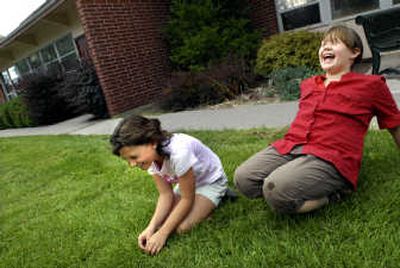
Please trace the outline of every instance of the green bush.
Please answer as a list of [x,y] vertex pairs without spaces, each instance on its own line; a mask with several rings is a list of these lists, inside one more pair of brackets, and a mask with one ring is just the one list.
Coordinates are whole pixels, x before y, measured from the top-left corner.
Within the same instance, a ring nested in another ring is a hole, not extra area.
[[42,70],[24,77],[21,95],[28,108],[30,117],[36,125],[47,125],[56,123],[71,118],[76,115],[63,96],[60,90],[60,85],[62,85],[63,79],[61,73],[55,73]]
[[17,97],[1,105],[0,106],[0,129],[11,128],[26,127],[33,126],[33,123],[29,116],[27,108],[20,97]]
[[55,69],[51,70],[42,70],[25,76],[21,83],[22,90],[21,94],[29,110],[30,118],[34,121],[36,125],[47,125],[57,123],[85,113],[89,113],[94,114],[96,118],[103,118],[108,117],[107,109],[104,97],[93,66],[84,62],[77,62],[67,71],[59,70]]
[[59,87],[62,95],[74,112],[76,114],[83,114],[88,113],[93,114],[95,118],[107,118],[109,117],[105,99],[94,66],[88,62],[82,61],[78,64],[77,64],[67,72],[62,73],[63,80]]
[[281,100],[295,100],[299,98],[300,92],[299,88],[300,82],[304,79],[320,73],[321,72],[305,67],[291,67],[272,72],[270,75],[275,91],[279,96]]
[[221,102],[226,99],[231,99],[243,92],[249,87],[254,80],[254,73],[249,71],[249,66],[245,61],[229,57],[218,63],[211,65],[204,71],[200,71],[173,72],[167,84],[165,92],[165,97],[160,104],[163,109],[168,110],[177,111],[209,104],[215,104]]
[[290,67],[306,67],[315,70],[319,70],[320,66],[319,65],[318,51],[320,44],[322,33],[309,32],[305,31],[299,31],[295,32],[287,32],[271,36],[271,37],[263,41],[263,43],[258,51],[255,70],[258,75],[268,76],[271,72]]
[[253,31],[249,17],[249,5],[247,1],[243,0],[205,0],[191,1],[173,0],[171,3],[171,17],[166,29],[166,37],[169,45],[170,53],[170,59],[173,69],[177,71],[203,71],[211,65],[229,56],[234,56],[248,59],[255,58],[257,49],[260,45],[261,37],[260,33]]

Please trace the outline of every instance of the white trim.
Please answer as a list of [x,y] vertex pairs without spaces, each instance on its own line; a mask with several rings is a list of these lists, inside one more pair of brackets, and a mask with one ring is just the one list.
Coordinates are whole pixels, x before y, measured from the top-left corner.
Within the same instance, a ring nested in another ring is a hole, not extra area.
[[[313,1],[309,3],[304,4],[296,6],[297,7],[288,8],[282,11],[277,11],[280,13],[285,13],[290,11],[295,10],[299,8],[303,8],[308,6],[313,5],[320,2],[320,0],[316,0],[314,1]],[[277,2],[280,0],[275,0],[275,4],[277,7]]]

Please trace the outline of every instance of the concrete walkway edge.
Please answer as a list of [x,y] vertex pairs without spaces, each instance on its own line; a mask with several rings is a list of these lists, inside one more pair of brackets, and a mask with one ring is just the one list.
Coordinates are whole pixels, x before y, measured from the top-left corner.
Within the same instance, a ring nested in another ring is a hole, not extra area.
[[[163,128],[169,131],[188,130],[212,130],[235,129],[246,129],[263,127],[274,128],[278,128],[288,126],[294,118],[297,112],[298,106],[298,101],[288,102],[265,104],[249,104],[239,105],[235,107],[218,109],[206,109],[163,114],[156,117],[160,120]],[[121,119],[92,120],[93,116],[88,114],[53,125],[37,127],[0,130],[0,137],[30,136],[39,135],[59,135],[63,134],[74,135],[96,135],[101,134],[106,135],[110,135],[115,127]],[[394,79],[388,79],[387,83],[399,107],[400,107],[400,80]],[[371,126],[376,127],[376,121],[374,121]]]

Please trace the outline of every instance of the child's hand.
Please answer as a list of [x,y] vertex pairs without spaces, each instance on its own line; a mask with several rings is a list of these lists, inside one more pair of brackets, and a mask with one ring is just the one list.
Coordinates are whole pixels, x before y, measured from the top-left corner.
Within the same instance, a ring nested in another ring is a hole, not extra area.
[[154,231],[152,229],[148,228],[146,228],[138,237],[138,245],[142,250],[146,250],[146,247],[147,243],[152,235],[153,235]]
[[152,236],[150,238],[147,242],[145,251],[149,254],[151,255],[155,255],[159,253],[160,251],[164,246],[168,237],[168,236],[165,235],[160,233],[159,231]]

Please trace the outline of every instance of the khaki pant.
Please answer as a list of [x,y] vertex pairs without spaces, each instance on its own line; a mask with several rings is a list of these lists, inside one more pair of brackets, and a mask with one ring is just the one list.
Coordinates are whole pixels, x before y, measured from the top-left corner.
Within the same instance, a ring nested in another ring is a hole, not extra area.
[[314,156],[297,153],[297,149],[293,150],[291,154],[283,155],[279,154],[271,145],[265,149],[259,152],[240,165],[235,171],[234,180],[237,189],[246,196],[250,198],[254,198],[263,196],[269,205],[278,212],[283,213],[296,213],[299,208],[308,200],[316,200],[325,197],[329,197],[338,193],[349,192],[352,188],[351,184],[340,174],[332,164]]

